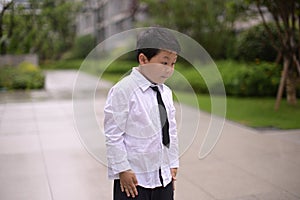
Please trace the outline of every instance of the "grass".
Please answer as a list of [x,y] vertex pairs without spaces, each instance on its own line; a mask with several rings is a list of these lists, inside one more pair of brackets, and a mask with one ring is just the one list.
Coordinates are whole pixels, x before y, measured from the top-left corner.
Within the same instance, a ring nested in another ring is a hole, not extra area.
[[[265,128],[288,129],[299,129],[300,127],[299,121],[300,117],[300,105],[292,106],[287,104],[286,100],[283,100],[278,111],[275,111],[274,107],[275,103],[275,98],[243,98],[226,96],[226,101],[226,118],[230,120],[234,121],[247,126],[257,128]],[[200,109],[207,112],[211,112],[211,100],[209,95],[197,95],[197,97]],[[175,92],[177,96],[180,96],[181,102],[194,106],[198,106],[191,102],[191,94],[186,93],[182,92]]]
[[296,119],[300,119],[300,105],[294,106],[288,105],[286,101],[282,101],[281,106],[279,110],[275,111],[274,107],[275,103],[275,98],[235,98],[229,97],[231,98],[227,98],[228,102],[227,107],[228,107],[227,118],[249,126],[254,127],[278,128],[281,129],[299,129],[300,127],[299,121]]
[[[299,129],[300,125],[299,121],[300,117],[300,105],[292,106],[287,104],[286,100],[283,100],[278,111],[274,111],[275,98],[270,97],[252,98],[227,96],[226,99],[227,104],[226,105],[227,112],[226,113],[226,118],[233,121],[252,127],[261,128],[293,129]],[[102,78],[116,83],[124,73],[128,72],[132,67],[138,65],[134,62],[114,61],[102,74]],[[74,60],[72,61],[62,61],[55,63],[49,63],[41,65],[43,69],[78,69],[80,66],[83,60]],[[207,94],[198,94],[197,98],[200,109],[207,112],[211,112],[211,97]],[[191,97],[192,94],[180,91],[175,91],[176,96],[180,97],[180,101],[189,105],[196,106]],[[86,71],[91,74],[98,75],[101,73],[100,64],[94,64]],[[179,63],[178,68],[183,68]],[[221,63],[227,62],[223,61]]]

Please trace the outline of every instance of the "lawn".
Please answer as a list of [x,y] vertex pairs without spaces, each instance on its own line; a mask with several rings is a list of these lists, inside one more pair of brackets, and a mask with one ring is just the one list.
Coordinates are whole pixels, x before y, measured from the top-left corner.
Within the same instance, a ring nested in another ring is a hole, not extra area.
[[[300,105],[292,106],[287,104],[285,100],[281,101],[280,109],[277,111],[274,110],[275,98],[242,98],[226,96],[226,118],[233,121],[243,124],[247,126],[258,128],[293,129],[299,129],[300,127],[299,118],[300,120]],[[197,95],[199,106],[202,111],[210,112],[211,108],[211,100],[209,95]],[[191,94],[186,93],[182,92],[175,92],[177,96],[180,96],[181,102],[195,106],[191,101]]]

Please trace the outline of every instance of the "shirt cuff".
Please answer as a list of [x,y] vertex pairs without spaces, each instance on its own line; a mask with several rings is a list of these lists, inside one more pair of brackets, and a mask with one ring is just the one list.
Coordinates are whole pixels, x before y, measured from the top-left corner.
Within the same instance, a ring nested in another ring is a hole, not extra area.
[[175,160],[171,162],[170,163],[170,168],[178,168],[179,166],[179,160]]
[[117,175],[121,172],[131,169],[131,167],[128,161],[124,161],[124,162],[112,164],[110,165],[112,170],[113,174]]

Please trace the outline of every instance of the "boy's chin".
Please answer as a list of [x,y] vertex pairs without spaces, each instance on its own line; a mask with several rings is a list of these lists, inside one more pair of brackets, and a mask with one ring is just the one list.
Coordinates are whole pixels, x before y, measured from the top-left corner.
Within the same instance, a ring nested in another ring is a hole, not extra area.
[[164,84],[167,80],[169,77],[152,77],[147,79],[151,80],[149,81],[155,84]]
[[166,80],[162,80],[160,81],[156,81],[152,83],[157,84],[159,85],[164,84]]

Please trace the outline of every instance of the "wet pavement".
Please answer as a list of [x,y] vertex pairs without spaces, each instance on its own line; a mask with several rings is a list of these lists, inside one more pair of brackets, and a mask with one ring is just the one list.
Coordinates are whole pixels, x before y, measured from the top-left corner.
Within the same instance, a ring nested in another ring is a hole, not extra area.
[[[72,101],[74,80],[76,80],[77,72],[70,70],[64,71],[47,71],[46,76],[46,89],[41,91],[11,92],[0,92],[0,200],[7,200],[84,200],[112,199],[112,182],[107,179],[106,168],[100,161],[104,162],[103,138],[101,134],[90,140],[86,140],[74,117],[74,106]],[[181,135],[193,132],[193,125],[198,123],[195,116],[200,116],[198,134],[190,147],[181,156],[180,161],[181,165],[176,186],[176,199],[227,200],[295,200],[300,198],[300,130],[280,131],[255,130],[229,121],[225,123],[221,137],[211,154],[204,159],[200,160],[197,155],[202,141],[209,127],[210,115],[183,105],[176,105],[179,109],[178,115],[184,111],[189,119],[182,119],[178,117]],[[90,98],[90,93],[94,92],[95,112],[100,131],[103,118],[103,107],[107,92],[112,84],[105,82],[98,82],[98,78],[82,73],[80,82],[76,91],[81,91],[76,94],[84,103],[86,98]],[[82,112],[81,118],[89,121],[91,113]],[[96,129],[88,125],[84,130],[88,133]],[[95,151],[93,145],[97,146]]]

